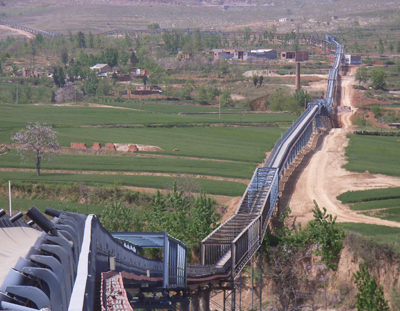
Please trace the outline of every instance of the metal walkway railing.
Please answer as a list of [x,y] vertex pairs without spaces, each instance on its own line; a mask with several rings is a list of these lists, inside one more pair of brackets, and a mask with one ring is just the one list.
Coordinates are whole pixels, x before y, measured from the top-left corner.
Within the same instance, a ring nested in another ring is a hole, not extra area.
[[[343,56],[343,46],[338,44],[336,36],[325,35],[324,39],[311,36],[309,40],[332,44],[335,48],[335,58],[334,65],[330,71],[326,97],[310,103],[304,112],[275,145],[264,166],[256,169],[235,214],[215,230],[201,242],[201,265],[186,266],[182,256],[185,246],[178,241],[172,241],[168,250],[169,254],[165,258],[168,262],[149,260],[138,255],[132,243],[121,243],[102,227],[98,219],[93,215],[87,216],[70,213],[64,213],[50,209],[49,214],[55,218],[51,221],[33,208],[27,215],[44,231],[26,257],[19,260],[0,287],[0,310],[7,309],[26,311],[32,311],[48,307],[54,310],[91,310],[100,308],[96,304],[96,298],[100,291],[97,287],[101,278],[101,273],[109,270],[112,261],[116,272],[125,271],[132,279],[145,287],[155,283],[158,289],[168,296],[168,290],[186,292],[187,282],[196,285],[213,282],[234,281],[251,258],[260,247],[278,199],[280,178],[285,175],[285,170],[307,144],[315,128],[320,127],[320,116],[330,116],[336,91],[337,76]],[[29,226],[18,218],[21,214],[10,219],[0,210],[0,227]]]

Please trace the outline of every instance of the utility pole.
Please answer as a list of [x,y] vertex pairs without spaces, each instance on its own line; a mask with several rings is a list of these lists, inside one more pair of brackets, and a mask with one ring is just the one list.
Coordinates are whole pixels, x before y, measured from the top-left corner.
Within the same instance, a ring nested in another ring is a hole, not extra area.
[[220,101],[221,97],[220,95],[219,102],[219,120],[221,117],[221,102]]
[[17,83],[16,96],[16,102],[18,105],[18,81]]
[[12,210],[11,195],[11,184],[9,179],[9,215],[11,218],[12,214]]

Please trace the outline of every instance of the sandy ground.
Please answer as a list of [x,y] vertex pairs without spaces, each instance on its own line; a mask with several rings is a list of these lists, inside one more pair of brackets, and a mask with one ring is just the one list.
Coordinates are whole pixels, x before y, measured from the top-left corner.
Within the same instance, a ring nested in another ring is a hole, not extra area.
[[4,25],[0,25],[0,29],[2,29],[14,32],[26,37],[29,39],[33,38],[36,36],[33,34],[19,29],[15,29]]
[[353,90],[355,67],[346,76],[342,76],[341,99],[340,106],[350,106],[352,111],[338,114],[343,128],[335,128],[320,137],[316,149],[306,156],[302,163],[295,171],[293,175],[294,179],[291,186],[293,190],[290,194],[284,194],[281,202],[291,208],[292,212],[292,216],[296,217],[296,221],[305,223],[313,218],[311,211],[314,205],[313,200],[317,202],[320,207],[326,207],[329,213],[336,215],[339,222],[351,222],[383,225],[396,227],[400,227],[400,223],[380,219],[358,214],[350,210],[348,206],[342,204],[336,198],[339,194],[351,190],[362,190],[378,188],[396,187],[400,186],[400,178],[391,177],[382,175],[373,175],[366,172],[361,174],[348,172],[341,167],[346,163],[345,156],[345,148],[348,144],[348,140],[345,136],[352,131],[351,119],[356,110],[356,108],[352,101],[354,94],[354,88]]

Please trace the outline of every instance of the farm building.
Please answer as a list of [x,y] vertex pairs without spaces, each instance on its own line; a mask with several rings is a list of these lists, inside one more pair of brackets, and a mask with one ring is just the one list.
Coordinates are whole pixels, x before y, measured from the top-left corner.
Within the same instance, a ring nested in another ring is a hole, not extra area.
[[289,22],[293,21],[293,19],[287,18],[281,18],[280,17],[279,22]]
[[299,52],[291,51],[285,51],[281,52],[281,59],[292,59],[296,61],[308,61],[309,59],[309,53],[304,51],[297,51]]
[[251,50],[249,54],[248,53],[248,57],[250,57],[258,59],[276,59],[277,57],[277,51],[270,49],[259,49],[257,50]]
[[95,70],[99,73],[98,74],[108,73],[106,72],[111,72],[112,70],[112,68],[107,64],[95,64],[97,65],[90,67],[91,70]]
[[345,64],[354,65],[362,64],[361,63],[361,56],[355,56],[350,54],[346,54],[345,56],[344,54],[345,60]]
[[214,59],[226,60],[230,59],[245,60],[248,58],[248,52],[244,50],[232,50],[218,49],[214,49],[212,50],[214,57]]

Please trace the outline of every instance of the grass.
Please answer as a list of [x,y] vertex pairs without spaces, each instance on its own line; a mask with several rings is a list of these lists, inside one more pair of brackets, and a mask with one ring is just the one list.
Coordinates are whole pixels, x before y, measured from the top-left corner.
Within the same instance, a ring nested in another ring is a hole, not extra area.
[[[55,170],[109,171],[124,172],[141,172],[164,173],[193,174],[199,175],[220,176],[234,178],[239,178],[250,179],[255,168],[254,163],[245,163],[217,161],[197,160],[174,158],[158,158],[119,156],[87,155],[65,154],[59,154],[54,161],[47,163],[42,162],[41,168]],[[2,167],[21,168],[35,168],[32,162],[22,162],[17,154],[16,150],[11,150],[10,152],[1,156],[1,161]]]
[[[170,128],[166,129],[158,128],[131,129],[99,128],[90,128],[84,129],[80,128],[64,129],[59,129],[58,139],[61,144],[69,147],[71,142],[84,142],[90,147],[94,141],[103,144],[107,142],[124,143],[131,143],[152,145],[161,147],[164,150],[156,154],[218,159],[258,163],[262,161],[265,157],[265,152],[272,149],[273,145],[285,129],[273,127],[272,128],[258,127],[191,127],[189,128]],[[172,151],[177,148],[180,151]]]
[[398,207],[396,208],[390,208],[383,210],[380,211],[375,214],[374,217],[376,217],[387,220],[392,221],[400,222],[400,208]]
[[[36,184],[40,182],[52,184],[53,183],[59,184],[78,183],[82,183],[90,186],[103,185],[113,186],[114,185],[140,187],[162,189],[173,183],[174,178],[161,176],[138,176],[116,175],[77,174],[44,173],[38,178],[34,172],[1,172],[0,178],[5,181],[11,180],[12,181],[30,182]],[[246,184],[226,181],[220,181],[204,179],[194,179],[199,185],[202,192],[215,195],[238,196],[242,196],[246,188]]]
[[349,209],[357,211],[362,210],[371,210],[384,208],[395,207],[400,207],[400,199],[388,199],[386,200],[376,200],[367,202],[357,203],[353,205],[352,204]]
[[[11,128],[18,129],[25,126],[29,122],[45,122],[55,127],[103,126],[132,126],[158,124],[171,125],[197,123],[261,123],[292,122],[297,117],[287,113],[255,114],[232,114],[224,115],[219,119],[218,114],[186,115],[178,115],[176,110],[181,110],[172,105],[164,105],[160,104],[156,107],[161,109],[157,111],[154,103],[152,109],[147,111],[143,109],[139,111],[134,110],[88,107],[86,106],[58,106],[50,105],[40,106],[30,105],[0,104],[0,109],[2,110],[1,123],[1,129],[6,129]],[[138,106],[139,104],[132,103],[132,107]],[[203,107],[199,107],[201,113]],[[1,136],[0,140],[5,140]]]
[[357,203],[371,201],[384,200],[400,198],[400,187],[392,187],[394,188],[377,189],[358,191],[349,191],[342,194],[337,197],[343,204],[352,203]]
[[[100,215],[105,206],[101,205],[87,204],[82,204],[78,203],[57,201],[41,200],[37,200],[17,198],[12,198],[12,206],[13,214],[18,211],[26,211],[33,206],[37,207],[40,211],[44,212],[47,206],[60,210],[64,210],[70,207],[71,211],[83,214],[95,214]],[[0,206],[5,206],[1,208],[3,208],[8,211],[8,198],[3,196],[0,200],[1,203]]]
[[373,237],[386,242],[399,244],[400,238],[400,228],[391,227],[378,225],[374,225],[357,223],[337,223],[337,225],[347,231],[353,232],[365,236],[369,237]]
[[400,146],[398,137],[367,136],[349,135],[350,141],[348,146],[346,149],[346,156],[349,162],[343,167],[347,170],[357,172],[365,172],[367,169],[370,173],[377,174],[383,174],[391,176],[400,176]]

